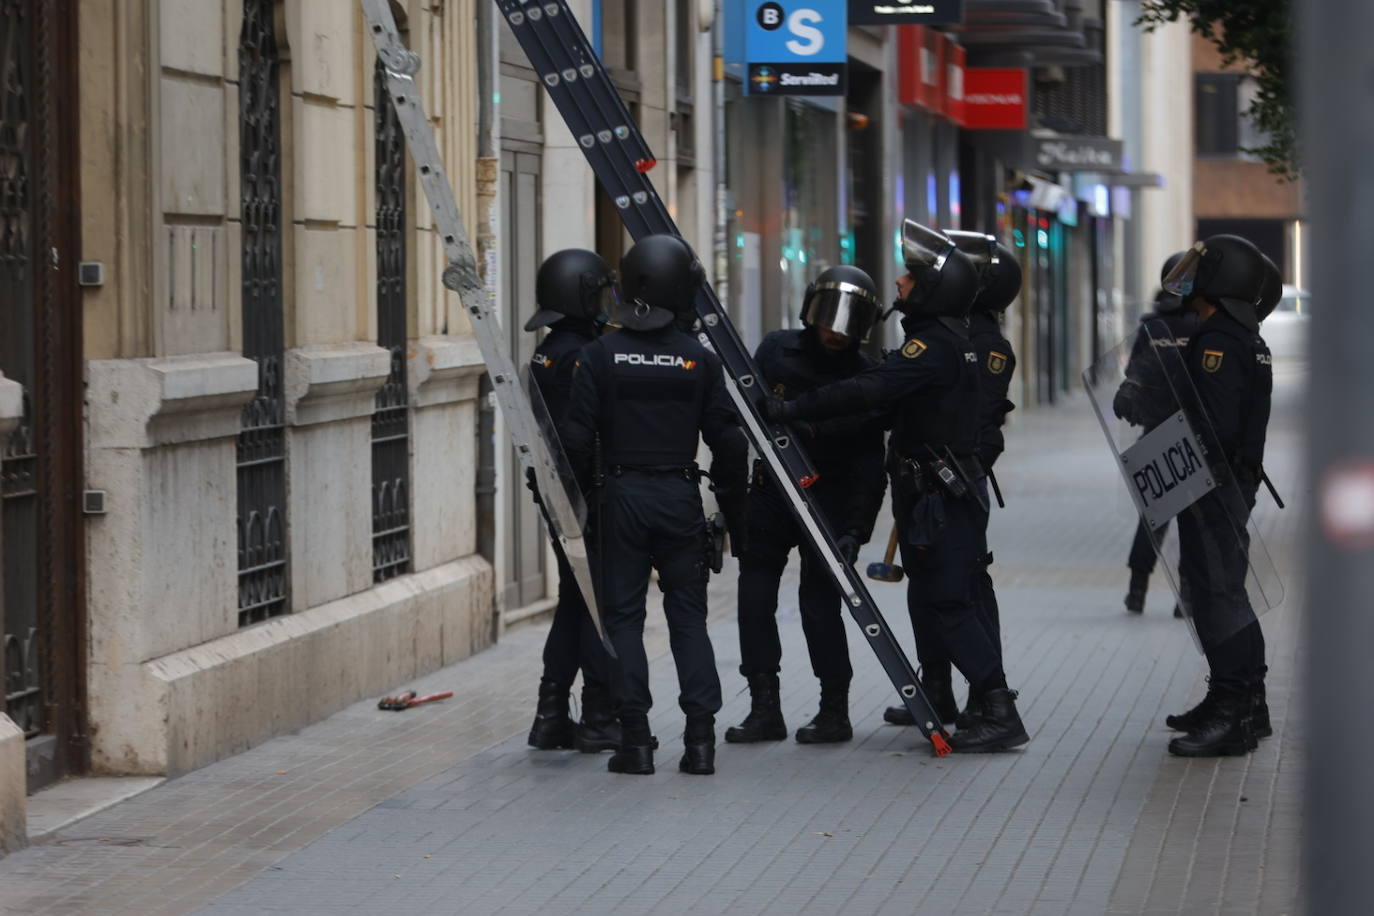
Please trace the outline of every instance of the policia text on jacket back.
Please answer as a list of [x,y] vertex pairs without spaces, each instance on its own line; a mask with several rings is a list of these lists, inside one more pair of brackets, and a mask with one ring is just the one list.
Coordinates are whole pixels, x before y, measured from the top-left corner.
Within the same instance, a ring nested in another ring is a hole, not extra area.
[[[621,669],[621,746],[608,762],[611,772],[652,774],[654,741],[647,724],[651,701],[643,633],[651,566],[658,570],[679,684],[679,704],[687,718],[680,770],[701,774],[714,773],[714,716],[721,706],[721,688],[706,627],[708,575],[706,533],[695,458],[700,434],[713,452],[711,475],[733,536],[741,534],[747,446],[724,387],[723,371],[716,357],[698,341],[674,328],[675,318],[690,311],[704,272],[686,242],[672,235],[644,236],[621,260],[622,298],[616,317],[622,327],[582,349],[574,374],[565,428],[567,453],[585,487],[597,476],[604,477],[603,531],[599,536],[600,602]],[[603,456],[599,475],[593,464],[597,439]]]
[[908,604],[922,662],[928,648],[951,660],[984,700],[981,713],[949,741],[956,753],[1006,750],[1029,740],[1015,707],[1015,695],[1007,688],[999,647],[978,613],[973,593],[978,561],[985,552],[986,509],[975,490],[982,475],[975,457],[979,404],[977,356],[968,339],[966,317],[978,290],[976,267],[946,236],[908,220],[903,227],[903,252],[908,273],[897,280],[906,342],[875,368],[788,401],[775,400],[765,403],[772,420],[815,419],[889,407],[895,415],[890,447],[893,501],[904,567],[909,575]]
[[[741,724],[726,731],[726,741],[738,743],[781,740],[788,736],[779,701],[781,650],[776,615],[780,581],[791,549],[799,546],[800,570],[799,605],[812,669],[822,688],[818,715],[795,733],[800,743],[830,743],[852,739],[847,698],[852,675],[839,589],[824,562],[806,543],[784,497],[759,462],[751,482],[748,503],[748,549],[740,558],[738,596],[741,672],[747,679],[751,697],[751,712]],[[771,331],[760,344],[754,357],[767,387],[778,397],[792,397],[853,375],[876,362],[858,348],[881,313],[875,285],[863,270],[842,264],[823,271],[807,291],[801,314],[803,329]],[[882,414],[873,412],[818,421],[793,423],[820,475],[812,489],[849,563],[854,562],[861,544],[868,541],[885,492]]]

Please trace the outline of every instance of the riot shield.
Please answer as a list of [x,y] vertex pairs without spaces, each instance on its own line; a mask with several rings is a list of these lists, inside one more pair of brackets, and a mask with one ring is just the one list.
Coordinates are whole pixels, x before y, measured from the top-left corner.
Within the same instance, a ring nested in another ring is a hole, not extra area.
[[[1122,476],[1140,527],[1147,535],[1200,648],[1216,645],[1283,601],[1283,586],[1251,515],[1259,480],[1237,475],[1224,454],[1215,427],[1186,365],[1183,351],[1164,322],[1144,320],[1135,335],[1107,353],[1083,373],[1083,382]],[[1178,537],[1166,537],[1171,520],[1176,523]]]
[[615,653],[605,629],[598,598],[599,582],[594,570],[597,559],[589,551],[586,536],[588,516],[586,503],[563,449],[556,427],[537,384],[532,376],[528,365],[523,365],[519,373],[543,442],[531,448],[528,464],[534,471],[538,487],[538,501],[556,550],[572,572],[602,643],[614,658]]

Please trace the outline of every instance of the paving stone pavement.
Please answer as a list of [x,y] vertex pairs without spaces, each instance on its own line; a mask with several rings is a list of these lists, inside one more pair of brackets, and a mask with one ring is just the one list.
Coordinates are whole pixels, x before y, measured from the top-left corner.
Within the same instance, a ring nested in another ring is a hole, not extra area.
[[[1274,736],[1247,758],[1184,761],[1168,757],[1163,719],[1200,695],[1202,664],[1159,576],[1142,618],[1122,612],[1130,528],[1125,498],[1085,399],[1027,414],[1012,428],[1001,482],[1010,505],[995,515],[992,533],[1008,666],[1033,741],[1018,753],[933,759],[916,732],[881,723],[892,690],[852,626],[854,742],[835,746],[721,746],[714,778],[679,775],[681,721],[668,657],[653,663],[659,772],[647,779],[609,775],[602,755],[531,751],[524,744],[544,627],[516,630],[494,648],[412,685],[458,691],[452,701],[394,715],[359,703],[324,722],[176,780],[58,833],[51,843],[0,860],[0,911],[7,913],[550,913],[612,912],[1097,914],[1292,913],[1299,912],[1300,730],[1295,721],[1301,580],[1290,562],[1301,505],[1296,424],[1301,367],[1280,367],[1269,468],[1291,505],[1286,513],[1261,508],[1257,518],[1286,577],[1288,602],[1267,617]],[[793,729],[815,712],[816,688],[806,664],[792,578],[784,593],[784,713]],[[713,636],[727,696],[719,727],[737,722],[746,712],[728,576],[712,584]],[[901,587],[873,584],[884,611],[909,644]],[[650,635],[654,652],[667,648],[661,617]],[[859,562],[878,558],[883,531]]]

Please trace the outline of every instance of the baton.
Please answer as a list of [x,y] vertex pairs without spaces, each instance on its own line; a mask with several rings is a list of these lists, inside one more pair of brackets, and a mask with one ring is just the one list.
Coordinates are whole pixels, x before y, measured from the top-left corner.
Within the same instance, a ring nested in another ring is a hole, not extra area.
[[1267,474],[1261,466],[1260,471],[1260,478],[1270,493],[1279,508],[1283,509],[1287,507]]
[[999,508],[1005,509],[1006,505],[995,474],[991,468],[985,472],[994,493]]

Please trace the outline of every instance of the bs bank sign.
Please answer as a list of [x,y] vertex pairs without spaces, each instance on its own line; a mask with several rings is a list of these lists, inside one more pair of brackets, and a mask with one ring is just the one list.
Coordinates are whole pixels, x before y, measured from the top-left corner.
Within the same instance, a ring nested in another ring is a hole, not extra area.
[[846,88],[846,0],[797,0],[793,2],[759,2],[737,2],[744,16],[742,25],[744,61],[746,65],[744,87],[747,95],[844,95]]

